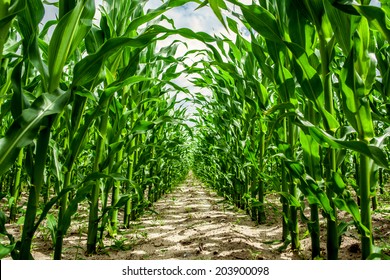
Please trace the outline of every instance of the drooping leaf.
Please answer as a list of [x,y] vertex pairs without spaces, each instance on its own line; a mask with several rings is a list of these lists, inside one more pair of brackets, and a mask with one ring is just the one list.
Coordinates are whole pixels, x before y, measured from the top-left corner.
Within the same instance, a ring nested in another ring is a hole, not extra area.
[[0,139],[0,175],[7,171],[9,167],[13,164],[19,152],[19,149],[32,143],[36,136],[40,125],[43,119],[47,116],[60,113],[67,103],[70,95],[70,91],[64,93],[60,92],[51,94],[44,93],[34,101],[30,108],[23,110],[21,116],[17,119],[14,122],[8,130],[5,136]]

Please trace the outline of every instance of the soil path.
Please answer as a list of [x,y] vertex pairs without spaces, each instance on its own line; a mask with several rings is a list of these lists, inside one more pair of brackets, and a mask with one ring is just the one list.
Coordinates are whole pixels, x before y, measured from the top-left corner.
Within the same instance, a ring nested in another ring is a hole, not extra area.
[[[282,250],[278,250],[283,244],[281,240],[281,223],[282,215],[279,200],[276,195],[268,194],[265,206],[267,223],[263,225],[258,225],[244,212],[227,203],[211,189],[206,188],[190,174],[187,179],[170,193],[166,195],[153,205],[153,209],[145,214],[138,220],[132,223],[130,229],[120,229],[116,239],[104,238],[104,245],[96,255],[85,256],[87,233],[88,208],[85,204],[81,206],[64,241],[63,259],[73,260],[78,259],[103,259],[107,260],[152,259],[213,259],[250,260],[263,259],[267,260],[282,259],[311,259],[310,239],[305,225],[301,223],[301,251],[297,252],[292,250],[290,245]],[[34,259],[52,259],[53,249],[49,232],[43,225],[34,239],[32,252]],[[351,229],[343,236],[339,254],[339,259],[360,259],[359,237],[355,229]],[[374,229],[380,234],[377,238],[388,238],[388,228],[390,228],[390,221],[384,218],[390,211],[373,215]],[[321,247],[322,255],[326,257],[326,236],[325,221],[321,219]],[[16,237],[20,236],[20,225],[6,225]]]
[[96,256],[96,258],[123,259],[232,259],[285,259],[300,258],[291,252],[278,253],[273,246],[261,242],[279,239],[281,230],[279,226],[256,225],[243,211],[239,211],[227,203],[223,203],[224,199],[212,191],[204,187],[190,175],[187,180],[177,187],[172,193],[168,194],[153,205],[155,213],[142,216],[131,236],[124,236],[129,240],[135,240],[130,251],[109,252],[107,256]]

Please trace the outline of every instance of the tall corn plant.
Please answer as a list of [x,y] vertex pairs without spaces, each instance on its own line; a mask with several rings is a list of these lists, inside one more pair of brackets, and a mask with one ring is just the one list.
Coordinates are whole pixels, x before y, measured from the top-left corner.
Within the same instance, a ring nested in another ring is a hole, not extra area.
[[[70,217],[74,213],[78,203],[87,196],[87,190],[91,190],[91,208],[89,214],[87,253],[96,253],[97,243],[103,240],[98,238],[99,223],[102,238],[106,224],[111,235],[115,235],[117,224],[117,217],[118,209],[126,203],[125,224],[128,225],[130,218],[136,218],[145,207],[144,200],[145,191],[142,186],[145,180],[149,180],[146,174],[136,179],[138,168],[144,169],[141,150],[147,138],[146,132],[168,119],[148,120],[148,116],[153,110],[145,110],[149,102],[154,102],[159,95],[161,87],[154,87],[155,83],[166,84],[171,77],[167,74],[166,80],[160,80],[152,74],[159,71],[151,67],[142,68],[143,63],[147,65],[152,61],[143,61],[140,56],[144,48],[148,49],[145,53],[148,57],[154,56],[153,45],[158,35],[162,35],[159,39],[163,39],[168,35],[177,33],[183,36],[205,40],[209,39],[203,35],[199,35],[189,30],[171,30],[154,24],[141,31],[139,27],[160,15],[168,9],[183,4],[183,1],[170,1],[145,15],[139,1],[128,2],[108,1],[103,9],[100,27],[92,29],[85,43],[89,55],[76,64],[74,74],[78,78],[72,83],[80,87],[88,86],[91,93],[83,92],[75,103],[75,120],[80,120],[80,115],[76,108],[81,104],[85,104],[86,97],[90,97],[97,91],[99,98],[97,106],[90,111],[82,124],[84,128],[89,128],[92,124],[96,123],[95,140],[95,155],[90,178],[94,178],[95,182],[82,188],[66,209],[64,216],[65,223],[59,223],[57,237],[55,258],[60,258],[62,239],[70,222]],[[73,162],[76,157],[87,134],[85,129],[80,133],[74,134],[71,142],[77,152],[69,159]],[[120,183],[113,180],[122,181],[126,178],[117,173],[122,171],[121,162],[127,162],[126,189],[123,197],[120,197]],[[106,205],[111,191],[111,206]],[[130,115],[130,123],[126,122],[126,114]],[[100,198],[103,203],[103,209],[99,209]],[[129,145],[125,145],[124,137],[129,140]],[[149,94],[150,86],[153,90],[153,94]],[[123,136],[123,130],[128,131]],[[175,89],[183,90],[177,86]],[[119,162],[114,164],[116,158]]]
[[[339,228],[343,224],[337,224],[335,206],[350,213],[362,235],[362,243],[364,248],[363,258],[368,257],[371,231],[364,225],[369,225],[369,214],[367,186],[374,186],[368,182],[368,174],[360,179],[361,191],[365,201],[361,207],[362,219],[356,210],[357,205],[350,197],[340,176],[338,168],[343,160],[343,149],[350,149],[361,154],[365,172],[369,172],[373,170],[366,157],[370,158],[382,166],[388,166],[387,161],[382,149],[383,140],[387,134],[373,140],[373,124],[368,110],[369,102],[363,102],[357,97],[347,96],[344,92],[339,100],[342,100],[348,121],[357,132],[359,142],[348,141],[342,138],[338,140],[335,136],[346,137],[341,128],[334,109],[336,92],[331,86],[332,78],[339,77],[341,91],[348,92],[348,88],[359,89],[354,77],[347,79],[347,73],[351,74],[354,66],[361,70],[357,80],[366,79],[367,88],[361,86],[361,98],[366,98],[370,92],[375,74],[375,65],[366,52],[373,49],[372,36],[368,30],[369,22],[385,36],[388,36],[384,10],[374,7],[356,5],[348,6],[334,1],[333,5],[346,12],[364,16],[367,20],[354,17],[350,18],[336,9],[327,1],[301,1],[292,3],[291,1],[276,1],[262,2],[258,5],[247,6],[235,1],[228,1],[241,7],[245,19],[249,25],[268,41],[277,43],[277,47],[268,48],[269,54],[281,71],[275,71],[275,84],[282,90],[288,80],[294,75],[298,86],[299,99],[304,103],[295,109],[297,124],[302,130],[299,140],[303,146],[305,162],[303,166],[291,160],[286,162],[291,175],[301,180],[300,189],[312,206],[312,216],[311,229],[314,246],[318,256],[318,220],[315,205],[320,205],[325,211],[328,221],[328,259],[337,258],[339,235]],[[336,42],[343,50],[348,50],[345,55],[346,63],[338,69],[331,69],[331,64],[337,51]],[[325,169],[321,180],[322,171],[318,172],[318,155],[325,159],[324,163]],[[279,63],[282,52],[274,52],[281,48],[289,51],[282,56],[289,59],[290,63]],[[327,198],[321,189],[322,179],[326,182]],[[269,72],[264,61],[259,60],[265,74]],[[325,154],[318,153],[319,145],[324,147]],[[290,105],[297,106],[293,99],[289,99]],[[363,141],[363,135],[368,136],[369,140]],[[357,28],[359,33],[351,34]],[[347,115],[354,115],[355,120]],[[345,31],[351,36],[345,36]],[[279,92],[283,98],[283,91]],[[317,219],[317,226],[313,226]],[[352,100],[358,103],[352,104]],[[317,58],[315,51],[319,54]],[[347,111],[352,110],[353,114]]]
[[[94,167],[83,164],[86,175],[73,168],[79,164],[78,157],[85,154],[87,139],[96,132],[90,130],[96,122],[99,130],[95,143],[96,147],[103,147],[97,154],[104,153],[105,145],[104,134],[105,126],[113,105],[117,105],[115,97],[123,89],[151,78],[134,76],[138,53],[159,34],[173,34],[177,31],[155,26],[147,29],[139,36],[138,28],[170,8],[183,4],[183,1],[170,1],[159,8],[144,15],[138,1],[131,3],[121,1],[107,2],[122,9],[129,9],[137,16],[128,26],[126,22],[127,10],[123,17],[114,20],[123,21],[112,25],[112,21],[102,21],[102,28],[91,27],[94,13],[94,1],[59,1],[59,20],[48,22],[40,35],[38,27],[45,11],[41,1],[6,1],[5,6],[1,6],[2,36],[1,47],[6,46],[6,51],[12,51],[22,45],[23,63],[19,63],[12,73],[8,71],[6,83],[1,87],[2,93],[10,94],[15,110],[11,119],[6,111],[6,119],[12,122],[8,127],[7,133],[0,141],[1,156],[0,160],[1,174],[6,174],[8,178],[12,178],[7,172],[17,158],[19,163],[26,157],[26,163],[24,167],[31,179],[31,183],[22,241],[13,252],[13,258],[31,258],[30,248],[34,233],[54,204],[58,203],[59,207],[54,258],[61,258],[63,238],[70,225],[72,216],[77,210],[77,206],[93,189],[92,196],[95,202],[99,192],[96,187],[102,178],[124,180],[124,177],[109,174],[96,163]],[[5,40],[10,26],[11,38],[17,29],[22,39],[21,44],[7,46]],[[35,219],[40,202],[40,196],[43,189],[47,201],[37,223]],[[51,192],[48,185],[55,177],[55,195],[48,202],[47,197]],[[49,27],[55,28],[48,43],[46,38]],[[90,222],[95,226],[99,219],[93,214]],[[20,186],[18,179],[20,172],[16,171],[15,186]],[[44,174],[51,172],[50,180],[44,181]],[[184,29],[186,36],[197,36],[192,32]],[[63,145],[63,154],[59,154],[59,145]],[[49,151],[53,156],[53,160],[46,158]],[[7,60],[2,59],[2,65],[9,62],[7,53]],[[51,140],[52,136],[59,140],[57,144]],[[128,92],[126,97],[120,100],[127,103]],[[49,161],[51,165],[50,172],[46,165]],[[94,251],[92,238],[90,251]],[[13,82],[12,92],[10,92],[11,79]],[[101,157],[97,156],[99,163],[102,163]],[[139,127],[132,127],[134,133]],[[11,196],[18,196],[16,190]],[[61,122],[69,126],[60,126]]]
[[[92,53],[80,62],[78,70],[85,72],[91,68],[91,61],[95,60],[98,71],[80,79],[79,84],[89,83],[99,77],[102,67],[106,73],[104,83],[104,91],[99,103],[98,111],[94,111],[99,115],[95,158],[92,173],[103,173],[105,177],[121,171],[120,165],[114,166],[114,157],[120,162],[125,160],[124,148],[123,143],[120,139],[122,130],[127,128],[124,119],[117,115],[111,122],[111,113],[113,106],[118,114],[119,107],[125,108],[134,102],[128,100],[140,96],[139,102],[144,103],[136,108],[142,111],[128,112],[132,117],[130,132],[139,140],[143,141],[144,136],[140,134],[150,129],[153,123],[142,120],[143,116],[142,108],[147,104],[148,99],[141,89],[141,95],[137,92],[133,92],[136,84],[142,84],[146,86],[153,77],[148,73],[138,73],[140,60],[139,56],[141,50],[152,43],[156,36],[167,29],[156,30],[152,28],[139,35],[138,27],[155,18],[168,9],[182,4],[182,1],[171,1],[145,15],[139,1],[124,2],[120,1],[108,1],[102,11],[100,30],[94,30],[94,34],[90,37],[89,46]],[[113,183],[113,177],[103,185],[102,179],[97,179],[92,189],[92,204],[89,219],[87,252],[93,254],[96,250],[98,226],[99,220],[103,218],[102,229],[104,228],[106,218],[99,216],[98,204],[100,195],[104,204],[103,214],[110,209],[109,216],[111,228],[110,232],[115,235],[117,224],[118,203],[125,200],[119,201],[120,187],[119,182]],[[107,208],[107,199],[112,189],[112,208]],[[111,147],[116,147],[113,153],[108,156],[107,144]],[[115,128],[119,130],[114,132]],[[135,167],[129,167],[130,170]]]
[[[32,177],[26,214],[22,236],[22,240],[19,258],[24,259],[31,258],[30,250],[32,238],[36,229],[35,221],[39,200],[40,191],[44,182],[44,175],[46,156],[50,139],[51,126],[57,114],[64,108],[72,90],[62,91],[59,86],[62,74],[66,61],[73,52],[88,31],[91,24],[94,11],[94,1],[81,1],[77,3],[71,13],[61,19],[54,32],[48,48],[47,64],[40,57],[40,51],[37,46],[38,25],[43,17],[44,11],[42,3],[38,1],[29,1],[18,19],[23,37],[26,56],[40,74],[41,82],[34,94],[38,95],[29,108],[22,110],[9,129],[5,137],[1,139],[1,173],[5,172],[13,162],[21,148],[30,144],[37,136],[34,165],[31,175]],[[83,24],[78,23],[82,17]],[[39,126],[44,127],[38,132]]]
[[[375,140],[375,126],[371,112],[370,100],[372,92],[372,88],[376,77],[377,61],[374,54],[376,46],[375,38],[374,36],[375,32],[371,28],[379,29],[386,39],[390,39],[390,33],[385,23],[385,10],[375,7],[369,6],[370,1],[361,1],[359,4],[344,6],[335,1],[333,4],[341,10],[346,11],[345,7],[350,7],[354,12],[352,16],[330,9],[332,20],[335,21],[341,18],[343,24],[341,28],[345,29],[351,26],[350,32],[347,38],[341,38],[340,30],[334,30],[340,45],[344,42],[342,49],[346,58],[344,65],[338,75],[341,87],[343,109],[346,117],[351,126],[356,130],[358,142],[368,144],[378,144],[382,141]],[[375,186],[372,182],[374,169],[374,161],[368,156],[362,153],[360,154],[359,171],[360,209],[362,244],[362,258],[365,259],[373,252],[372,226],[371,217],[370,202]]]
[[[302,47],[301,50],[292,44],[287,42],[291,39],[293,42],[297,39],[292,37],[293,33],[290,34],[290,38],[284,41],[294,57],[298,68],[296,68],[295,73],[306,97],[313,102],[315,106],[322,118],[323,126],[328,135],[332,136],[339,125],[335,119],[333,110],[334,104],[333,98],[334,94],[331,87],[331,75],[329,65],[334,44],[332,40],[330,25],[327,21],[327,16],[324,12],[324,8],[320,2],[316,3],[313,2],[307,3],[303,1],[302,4],[307,10],[312,21],[318,32],[318,40],[320,56],[322,83],[322,87],[323,92],[318,91],[322,89],[318,85],[318,81],[320,80],[309,63],[305,62],[305,56],[309,57],[311,51]],[[335,186],[332,179],[334,172],[337,172],[336,159],[336,151],[330,148],[327,153],[328,157],[325,163],[325,172],[324,176],[327,181],[327,190],[328,198],[331,203],[330,206],[334,209],[328,219],[328,258],[337,258],[338,244],[338,232],[336,220],[334,220],[335,214],[335,206],[332,206]],[[320,99],[325,101],[325,107],[320,106]],[[370,73],[375,76],[375,70],[371,67]],[[350,147],[349,142],[345,142],[341,144]],[[366,125],[373,122],[370,120],[365,120]],[[363,146],[359,146],[359,152],[363,152]],[[260,33],[265,31],[259,27],[257,29]],[[370,158],[375,158],[375,154],[370,154]],[[363,235],[362,240],[366,234],[362,232]],[[363,258],[368,257],[364,253]],[[340,85],[347,84],[346,81]]]

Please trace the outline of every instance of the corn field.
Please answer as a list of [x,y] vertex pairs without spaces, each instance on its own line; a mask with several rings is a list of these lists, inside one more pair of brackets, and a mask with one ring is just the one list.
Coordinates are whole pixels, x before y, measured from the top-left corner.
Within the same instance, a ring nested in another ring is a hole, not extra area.
[[[42,225],[50,230],[53,259],[62,259],[65,238],[81,205],[88,206],[86,251],[87,255],[97,254],[105,239],[115,238],[119,232],[129,228],[161,198],[186,179],[191,169],[200,181],[238,208],[243,210],[259,225],[267,223],[267,205],[272,198],[280,210],[281,241],[293,250],[301,250],[301,236],[305,231],[311,238],[311,259],[339,259],[339,249],[344,234],[352,228],[359,234],[362,259],[389,259],[390,239],[378,240],[371,222],[374,213],[385,213],[385,220],[390,218],[388,183],[390,120],[390,2],[363,0],[258,0],[248,4],[234,0],[167,0],[156,9],[144,9],[148,1],[138,0],[62,0],[55,2],[36,0],[0,0],[0,235],[0,258],[31,259],[34,239]],[[208,6],[230,35],[196,32],[188,28],[175,28],[174,22],[164,14],[190,2],[198,7]],[[200,41],[205,48],[179,55],[177,51],[188,40]],[[58,10],[57,18],[50,20],[43,20],[50,4]],[[159,43],[173,36],[183,38],[166,47],[159,47]],[[184,76],[192,83],[192,87],[180,87],[175,79]],[[326,253],[320,249],[321,227],[325,227]],[[21,225],[20,237],[9,233],[8,228],[15,224]],[[193,55],[202,58],[190,62],[187,58]]]

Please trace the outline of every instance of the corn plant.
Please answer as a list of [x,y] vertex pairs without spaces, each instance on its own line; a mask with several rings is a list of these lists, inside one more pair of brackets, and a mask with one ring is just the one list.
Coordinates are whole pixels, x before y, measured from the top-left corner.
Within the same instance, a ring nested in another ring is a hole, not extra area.
[[[87,253],[96,253],[99,223],[101,231],[108,229],[113,236],[118,228],[117,214],[120,208],[126,204],[128,213],[141,213],[149,204],[145,202],[145,187],[150,189],[149,197],[152,202],[176,184],[188,170],[188,165],[179,166],[179,159],[168,153],[157,153],[158,142],[167,138],[183,143],[188,134],[182,132],[179,137],[171,138],[184,127],[182,110],[172,114],[175,98],[167,103],[168,93],[165,86],[171,85],[171,91],[186,91],[169,81],[177,76],[172,61],[161,55],[157,60],[154,46],[156,39],[164,39],[167,35],[180,33],[184,36],[208,40],[205,35],[199,35],[189,30],[178,31],[155,25],[151,22],[168,9],[181,5],[187,1],[171,1],[148,13],[143,12],[144,1],[105,1],[101,9],[100,26],[92,25],[95,12],[95,1],[58,1],[58,20],[47,22],[41,31],[39,26],[46,11],[42,1],[6,1],[1,3],[1,56],[2,74],[1,88],[2,128],[0,169],[2,177],[11,182],[10,197],[11,218],[16,219],[16,207],[21,188],[28,187],[29,195],[21,241],[16,242],[10,235],[10,245],[6,249],[6,254],[11,252],[14,259],[30,259],[32,239],[38,227],[55,204],[58,208],[56,231],[54,241],[54,259],[60,259],[63,248],[63,241],[78,206],[88,197],[90,201]],[[163,175],[161,184],[151,183],[158,175],[149,177],[153,168]],[[185,145],[178,145],[176,152],[182,154],[181,149],[186,149]],[[161,166],[152,167],[160,156]],[[168,69],[165,76],[157,74],[164,69]],[[147,162],[143,161],[150,153],[153,157]],[[129,225],[129,216],[125,214],[126,224]],[[103,209],[99,209],[100,198],[103,203]],[[172,131],[162,135],[164,129]],[[167,50],[169,57],[175,53]],[[106,204],[110,195],[111,205]],[[39,208],[42,213],[37,217]]]
[[[269,115],[279,111],[274,127],[280,122],[284,122],[284,136],[279,134],[278,139],[285,139],[287,145],[278,145],[290,178],[299,179],[298,187],[311,206],[311,221],[306,219],[311,233],[313,258],[319,257],[319,225],[318,206],[322,208],[327,219],[327,254],[329,259],[337,259],[340,236],[344,223],[337,220],[337,208],[346,211],[351,214],[362,237],[363,259],[367,258],[372,252],[372,234],[370,216],[370,198],[375,191],[376,181],[373,177],[377,169],[375,164],[387,168],[388,164],[384,149],[384,140],[389,135],[382,129],[382,137],[375,137],[375,123],[371,116],[373,86],[377,74],[374,56],[375,45],[374,34],[379,37],[379,43],[383,46],[383,38],[388,38],[388,29],[386,25],[386,4],[381,8],[369,6],[369,1],[353,4],[347,4],[336,1],[262,1],[248,6],[236,1],[226,1],[240,7],[242,13],[237,16],[249,29],[253,29],[260,37],[252,37],[253,51],[257,58],[263,79],[271,81],[280,97],[279,104],[268,110]],[[342,177],[340,168],[345,158],[345,149],[351,150],[360,155],[359,166],[359,183],[360,214],[356,201],[352,200]],[[301,207],[293,184],[290,184],[288,200],[290,207],[289,212],[285,207],[284,216],[288,217],[293,248],[299,248],[297,220],[297,210]],[[303,149],[303,158],[296,157],[299,149]],[[226,3],[213,9],[227,9]],[[273,62],[274,68],[269,68],[269,57]],[[382,119],[380,126],[387,126],[387,121]],[[332,87],[333,81],[338,81],[337,87]],[[283,190],[287,191],[286,184],[282,183]],[[382,52],[380,56],[382,62],[385,57]],[[283,167],[282,172],[284,178],[286,174]],[[295,124],[299,129],[299,135],[296,131]],[[386,94],[382,94],[382,98],[386,98]]]
[[[103,247],[105,235],[114,238],[122,228],[127,228],[155,202],[183,179],[191,167],[200,179],[260,223],[266,222],[266,196],[273,191],[280,197],[282,213],[282,240],[296,250],[300,250],[299,219],[308,227],[312,244],[312,258],[321,258],[320,237],[321,212],[327,223],[327,259],[337,259],[341,238],[348,225],[338,215],[339,210],[349,213],[361,237],[363,259],[376,257],[370,209],[377,207],[377,193],[383,192],[383,171],[388,169],[389,104],[389,4],[385,1],[380,1],[380,7],[371,5],[369,0],[351,1],[325,0],[254,1],[249,6],[235,0],[219,1],[194,1],[202,7],[208,5],[233,37],[194,32],[187,28],[176,29],[163,12],[190,2],[185,0],[169,0],[154,10],[145,11],[146,1],[105,0],[98,8],[93,0],[57,1],[58,18],[43,23],[46,5],[40,0],[0,0],[0,161],[1,199],[7,200],[8,217],[0,211],[0,233],[9,239],[9,244],[1,246],[0,258],[10,254],[15,259],[30,259],[33,239],[40,224],[46,219],[52,235],[55,259],[61,259],[65,238],[79,206],[89,202],[86,253],[93,254]],[[188,51],[183,57],[177,57],[178,40],[168,47],[159,49],[158,42],[173,34],[202,42],[205,49]],[[17,241],[5,228],[6,221],[15,221],[25,212],[21,238]],[[183,71],[198,89],[207,89],[210,94],[194,93],[174,83]],[[193,118],[186,113],[186,106],[180,106],[179,92],[193,97],[192,102],[198,106]],[[186,56],[196,54],[203,59],[190,65],[185,64]],[[22,194],[27,196],[27,206],[20,205]],[[307,204],[310,208],[310,217],[304,216]],[[246,28],[248,37],[240,33],[241,26]],[[117,219],[121,210],[125,214],[122,222]],[[166,21],[171,27],[163,27],[160,21]],[[188,127],[189,118],[196,127]],[[93,19],[99,13],[99,21]]]

